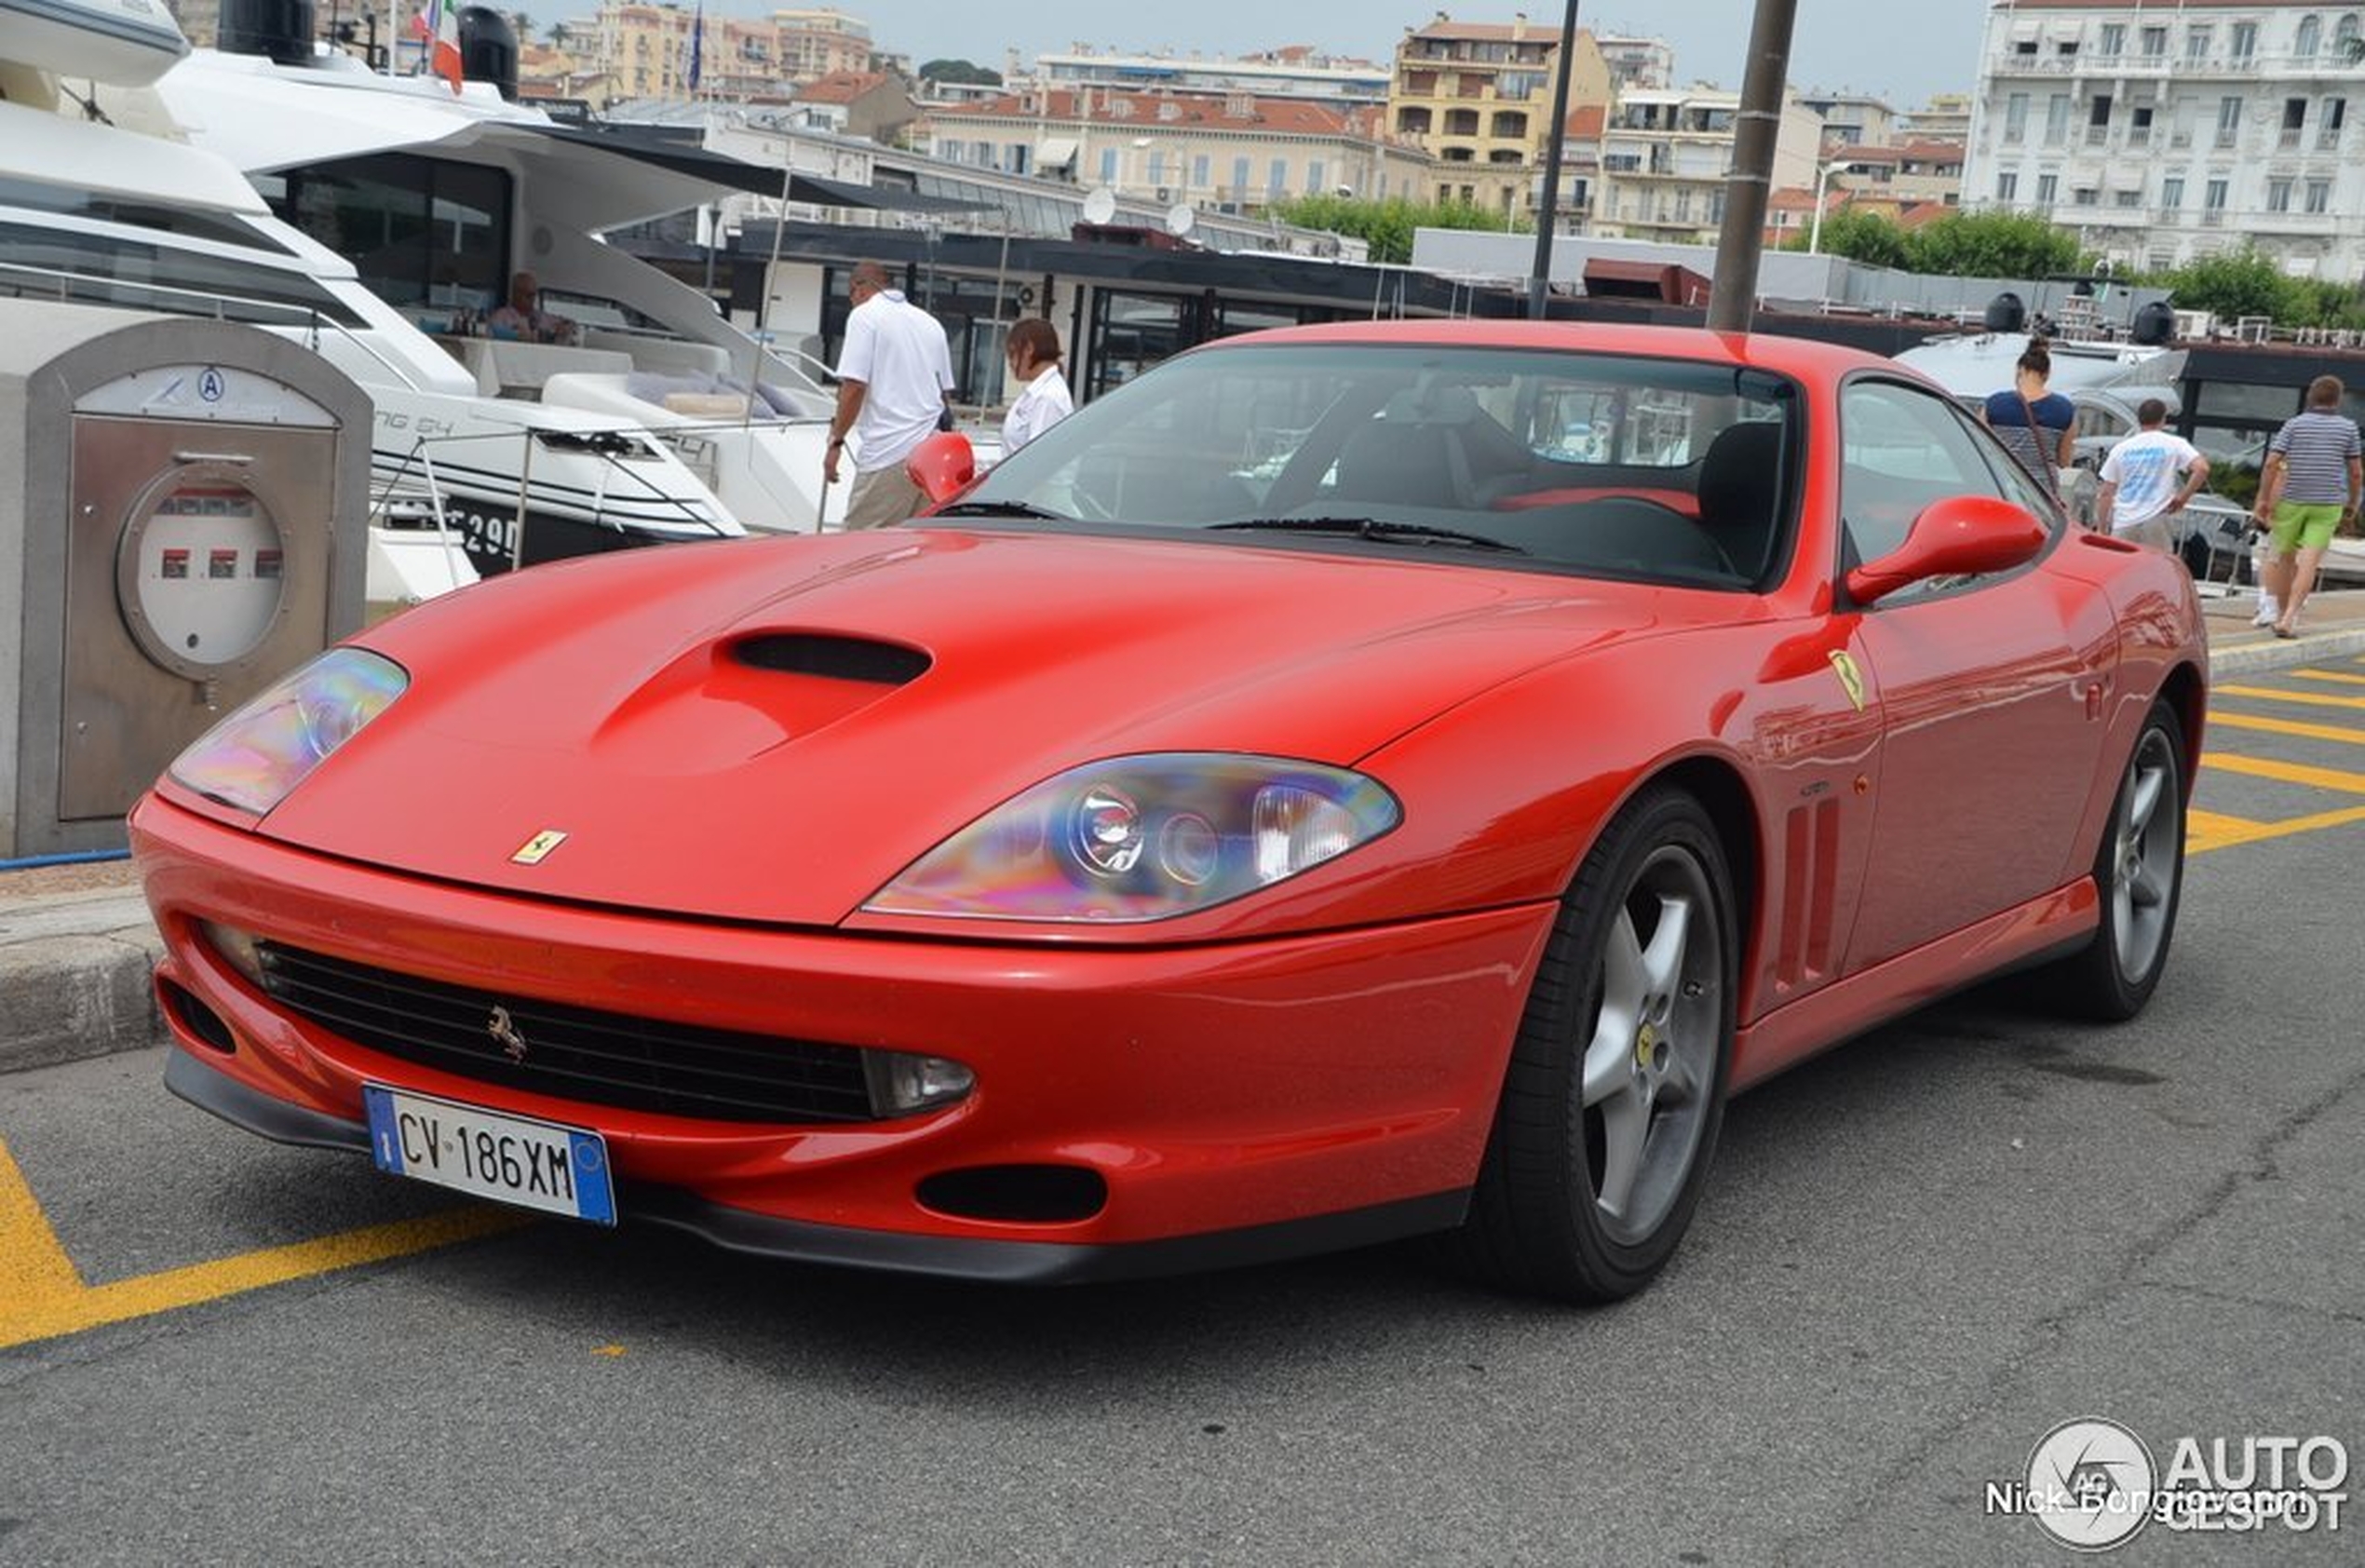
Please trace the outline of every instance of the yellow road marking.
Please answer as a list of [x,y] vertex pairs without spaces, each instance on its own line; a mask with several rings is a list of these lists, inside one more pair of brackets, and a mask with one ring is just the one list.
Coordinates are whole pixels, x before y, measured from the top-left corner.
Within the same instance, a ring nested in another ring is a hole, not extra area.
[[2197,811],[2188,811],[2187,854],[2194,855],[2237,845],[2254,843],[2365,821],[2365,805],[2272,822],[2261,822]]
[[2365,697],[2342,696],[2318,693],[2287,691],[2269,687],[2244,685],[2221,685],[2212,689],[2212,696],[2223,696],[2250,697],[2301,705],[2365,710]]
[[0,1141],[0,1349],[180,1308],[279,1283],[418,1252],[507,1230],[527,1223],[525,1216],[495,1209],[466,1209],[367,1227],[97,1286],[86,1285],[4,1143]]
[[2204,755],[2203,770],[2244,775],[2349,793],[2365,794],[2365,774],[2237,754],[2210,753]]
[[2266,824],[2195,809],[2188,809],[2186,820],[2186,848],[2188,856],[2200,854],[2260,837]]
[[2207,717],[2211,729],[2226,728],[2255,731],[2352,744],[2365,745],[2365,728],[2351,728],[2213,710]]
[[2365,684],[2365,675],[2352,674],[2331,671],[2303,669],[2286,671],[2291,678],[2330,683],[2355,684]]

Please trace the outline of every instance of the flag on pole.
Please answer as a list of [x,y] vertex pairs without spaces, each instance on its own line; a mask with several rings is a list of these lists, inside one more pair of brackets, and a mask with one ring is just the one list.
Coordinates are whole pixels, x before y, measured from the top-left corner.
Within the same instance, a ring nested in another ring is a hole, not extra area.
[[694,13],[694,20],[690,36],[686,80],[688,88],[694,94],[699,87],[702,71],[703,11],[701,0]]
[[455,95],[463,90],[463,75],[456,7],[446,4],[446,0],[427,0],[426,8],[412,15],[413,29],[428,50],[427,68],[445,78]]

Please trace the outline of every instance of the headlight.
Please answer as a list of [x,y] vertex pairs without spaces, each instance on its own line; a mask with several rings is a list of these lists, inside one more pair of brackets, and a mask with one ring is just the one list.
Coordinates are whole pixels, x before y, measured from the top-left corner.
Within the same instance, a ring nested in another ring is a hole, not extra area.
[[1026,791],[924,856],[862,906],[872,913],[1087,923],[1144,923],[1196,912],[1287,879],[1384,834],[1401,819],[1397,800],[1377,781],[1349,771],[1277,757],[1185,753],[1121,758],[1076,768]]
[[330,651],[236,710],[180,755],[168,770],[169,777],[203,796],[258,817],[269,813],[325,758],[386,708],[407,687],[408,673],[388,659],[353,647]]

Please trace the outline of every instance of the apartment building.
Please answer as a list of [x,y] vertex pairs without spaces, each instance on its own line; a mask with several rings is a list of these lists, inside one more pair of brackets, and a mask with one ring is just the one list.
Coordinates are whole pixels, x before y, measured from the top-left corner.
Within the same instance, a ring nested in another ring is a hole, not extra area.
[[1340,192],[1367,199],[1426,198],[1433,160],[1418,146],[1389,136],[1381,110],[1237,93],[1217,96],[1169,91],[1130,92],[1085,88],[1028,88],[982,102],[932,105],[913,140],[941,160],[1014,174],[1031,174],[1110,189],[1121,196],[1237,212],[1262,209],[1282,198]]
[[1090,88],[1122,91],[1153,91],[1163,88],[1178,92],[1223,95],[1247,91],[1262,99],[1295,99],[1368,106],[1386,103],[1392,73],[1385,64],[1329,55],[1305,46],[1292,46],[1235,57],[1132,53],[1093,49],[1079,43],[1070,51],[1037,54],[1032,74],[1021,74],[1014,59],[1004,76],[1015,86],[1026,83],[1057,88]]
[[1898,139],[1899,115],[1884,99],[1856,92],[1810,89],[1799,94],[1799,101],[1824,121],[1823,135],[1828,145],[1886,145]]
[[2365,163],[2352,119],[2365,104],[2365,13],[2357,6],[2271,4],[2237,0],[2099,4],[2070,0],[2020,0],[1993,9],[1983,36],[1981,72],[1965,173],[1966,206],[2033,211],[2077,233],[2086,247],[2118,263],[2159,269],[2253,243],[2294,275],[2350,280],[2365,271]]
[[1674,56],[1671,45],[1656,37],[1605,34],[1595,34],[1594,43],[1601,54],[1615,88],[1666,89],[1674,86]]
[[1962,143],[1939,141],[1910,141],[1896,144],[1843,144],[1829,151],[1827,163],[1838,169],[1829,182],[1834,190],[1846,188],[1855,206],[1866,199],[1894,204],[1901,210],[1929,203],[1950,208],[1960,205],[1966,153]]
[[[1560,62],[1560,29],[1519,20],[1507,24],[1461,22],[1440,14],[1429,25],[1408,29],[1395,54],[1387,123],[1397,137],[1418,141],[1437,160],[1431,189],[1415,193],[1422,199],[1463,202],[1511,219],[1533,216],[1551,132],[1551,113]],[[1592,33],[1579,31],[1570,67],[1570,106],[1607,105],[1613,94],[1613,74]]]
[[1924,106],[1908,112],[1903,117],[1902,132],[1909,140],[1926,142],[1952,142],[1961,147],[1969,142],[1973,99],[1968,93],[1932,94]]
[[585,23],[568,23],[569,41],[586,66],[607,74],[620,98],[688,98],[693,33],[698,34],[699,92],[710,96],[738,97],[770,92],[782,85],[872,72],[877,52],[866,22],[833,10],[791,9],[750,20],[731,18],[690,5],[642,0],[604,0],[587,34],[578,32]]
[[[1609,112],[1601,135],[1599,182],[1593,193],[1591,232],[1599,236],[1685,244],[1714,242],[1722,224],[1740,103],[1738,92],[1702,88],[1622,91]],[[1786,95],[1777,133],[1772,188],[1814,187],[1824,122],[1792,95]]]

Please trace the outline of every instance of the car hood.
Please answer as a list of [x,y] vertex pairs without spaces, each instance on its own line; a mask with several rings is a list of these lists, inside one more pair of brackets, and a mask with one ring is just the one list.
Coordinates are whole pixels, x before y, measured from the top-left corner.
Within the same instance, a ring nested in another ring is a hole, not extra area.
[[[423,605],[360,638],[411,671],[408,691],[264,820],[262,831],[290,844],[429,877],[550,898],[772,924],[835,924],[929,848],[1023,789],[1075,764],[1122,754],[1205,749],[1346,764],[1481,689],[1549,660],[1663,624],[1674,601],[1735,600],[1541,574],[1266,547],[913,528],[819,538],[668,547],[539,568]],[[548,831],[567,836],[536,864],[516,860],[527,841]]]

